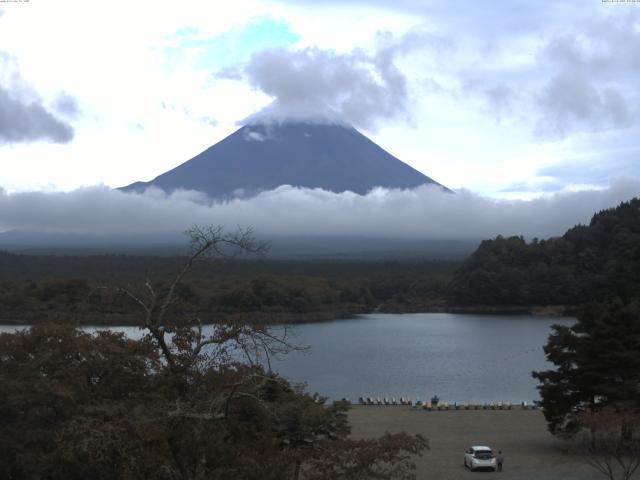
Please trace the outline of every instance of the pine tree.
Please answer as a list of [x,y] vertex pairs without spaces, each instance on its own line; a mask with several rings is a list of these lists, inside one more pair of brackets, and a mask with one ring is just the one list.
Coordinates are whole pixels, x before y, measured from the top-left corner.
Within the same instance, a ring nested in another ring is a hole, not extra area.
[[547,359],[556,366],[555,370],[533,372],[533,376],[542,382],[539,388],[542,399],[542,405],[551,433],[572,435],[581,428],[580,419],[585,412],[597,411],[607,407],[622,411],[640,410],[640,301],[624,303],[618,299],[603,303],[586,305],[579,313],[577,323],[571,327],[554,326],[545,349]]

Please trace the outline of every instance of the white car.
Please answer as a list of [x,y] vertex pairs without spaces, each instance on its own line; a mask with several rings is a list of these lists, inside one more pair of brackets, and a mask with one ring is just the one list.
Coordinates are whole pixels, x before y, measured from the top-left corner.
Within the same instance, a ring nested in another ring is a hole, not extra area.
[[479,469],[489,469],[495,471],[497,466],[495,458],[490,447],[486,446],[472,446],[465,452],[464,459],[465,468],[466,467],[473,471]]

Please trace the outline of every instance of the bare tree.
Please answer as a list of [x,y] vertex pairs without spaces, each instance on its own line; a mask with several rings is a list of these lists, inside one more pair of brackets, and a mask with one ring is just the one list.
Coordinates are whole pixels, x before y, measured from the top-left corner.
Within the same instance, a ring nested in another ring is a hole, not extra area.
[[585,413],[580,419],[584,428],[573,440],[586,463],[610,480],[630,480],[640,467],[640,414],[618,408]]
[[[240,376],[241,380],[227,384],[220,395],[199,402],[176,400],[175,409],[169,414],[175,416],[189,416],[200,419],[223,418],[228,411],[231,399],[242,396],[254,396],[266,382],[277,381],[277,377],[271,373],[271,356],[305,348],[289,342],[287,327],[282,327],[276,334],[270,327],[237,321],[221,322],[208,326],[209,334],[205,333],[200,317],[181,318],[179,312],[170,314],[170,307],[176,303],[178,287],[192,269],[195,263],[206,258],[228,259],[243,255],[264,255],[268,248],[268,244],[257,242],[251,229],[238,228],[235,232],[228,233],[220,226],[194,226],[185,232],[190,238],[189,252],[184,264],[164,288],[155,287],[148,275],[142,288],[120,287],[119,291],[131,299],[141,307],[143,313],[141,328],[147,331],[150,339],[159,349],[169,370],[186,379],[190,371],[204,371],[209,368],[223,369],[228,368],[241,359],[255,372]],[[258,364],[266,368],[266,373],[261,369],[253,369]]]

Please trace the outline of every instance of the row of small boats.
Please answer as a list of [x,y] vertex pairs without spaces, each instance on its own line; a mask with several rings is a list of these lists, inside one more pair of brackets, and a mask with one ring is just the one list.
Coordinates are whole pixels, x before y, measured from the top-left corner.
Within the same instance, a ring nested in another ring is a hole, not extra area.
[[[363,405],[406,405],[417,409],[421,408],[428,411],[435,410],[510,410],[518,408],[521,409],[538,409],[537,403],[529,403],[525,401],[519,403],[501,402],[487,402],[483,403],[469,402],[457,403],[424,401],[418,400],[412,400],[407,397],[359,397],[358,404]],[[348,401],[346,398],[342,400]]]

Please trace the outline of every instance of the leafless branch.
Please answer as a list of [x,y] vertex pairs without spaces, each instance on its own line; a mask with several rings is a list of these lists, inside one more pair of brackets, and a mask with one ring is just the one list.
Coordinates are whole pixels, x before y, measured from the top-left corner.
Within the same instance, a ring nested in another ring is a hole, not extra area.
[[590,466],[611,480],[621,479],[629,480],[640,467],[640,440],[637,436],[640,429],[640,415],[632,411],[612,408],[600,411],[587,413],[582,416],[582,423],[586,429],[574,439],[577,448],[585,462]]
[[[212,257],[220,259],[232,258],[240,254],[264,255],[268,248],[268,244],[256,242],[252,229],[238,227],[235,232],[226,233],[222,226],[203,226],[195,225],[186,232],[190,240],[190,253],[184,265],[172,279],[167,290],[157,291],[147,275],[144,285],[149,299],[145,300],[142,295],[137,295],[129,288],[120,288],[122,292],[142,307],[145,314],[143,325],[158,344],[169,367],[176,368],[177,353],[174,353],[166,338],[167,333],[175,330],[175,325],[168,326],[165,319],[176,297],[176,289],[198,260],[205,257]],[[179,357],[183,367],[194,365],[208,346],[220,346],[234,344],[243,351],[250,363],[254,364],[254,358],[264,354],[271,370],[270,356],[300,348],[288,343],[286,328],[283,336],[279,338],[273,335],[264,327],[249,327],[245,325],[236,325],[220,329],[212,335],[206,337],[203,331],[203,326],[200,318],[195,318],[192,324],[196,331],[191,334],[193,341],[187,353],[184,344]],[[225,351],[218,349],[218,354]]]

